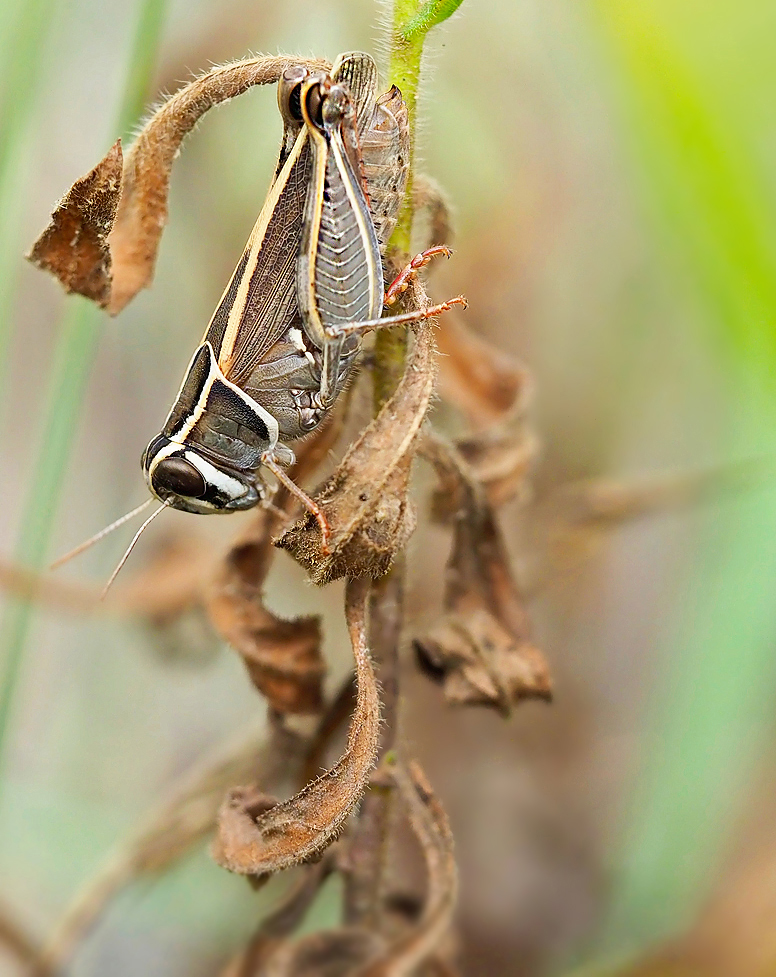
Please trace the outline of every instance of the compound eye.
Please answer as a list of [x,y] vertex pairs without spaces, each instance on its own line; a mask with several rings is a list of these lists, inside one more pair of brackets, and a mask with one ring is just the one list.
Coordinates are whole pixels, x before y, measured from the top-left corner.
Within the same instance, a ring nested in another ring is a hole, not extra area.
[[351,103],[349,92],[343,85],[337,85],[332,87],[320,111],[323,124],[333,125],[337,123],[343,118],[350,107]]
[[174,494],[190,498],[202,498],[205,494],[207,487],[204,478],[194,465],[182,458],[170,457],[161,460],[154,470],[153,475],[154,486],[158,490],[165,490]]
[[306,107],[308,116],[312,123],[318,128],[322,128],[323,124],[323,104],[324,98],[320,85],[316,84],[310,86],[306,94]]
[[280,80],[278,92],[278,100],[280,111],[284,116],[300,123],[303,119],[301,108],[301,94],[302,84],[309,74],[308,70],[300,66],[291,66],[285,70]]

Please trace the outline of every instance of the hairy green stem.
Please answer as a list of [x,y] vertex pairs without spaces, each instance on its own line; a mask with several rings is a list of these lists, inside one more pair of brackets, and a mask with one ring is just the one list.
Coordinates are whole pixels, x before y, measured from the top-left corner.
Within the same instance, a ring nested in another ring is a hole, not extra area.
[[[80,297],[71,296],[67,301],[58,337],[48,391],[40,451],[34,470],[15,555],[18,562],[32,569],[40,569],[44,562],[84,395],[101,332],[103,317],[98,309]],[[117,116],[117,129],[125,135],[136,122],[147,99],[162,29],[167,0],[142,0],[137,27],[129,53],[127,82]],[[5,649],[0,689],[0,775],[5,757],[5,745],[26,642],[32,620],[32,608],[29,603],[16,600],[9,604],[0,626],[0,648]]]
[[[412,190],[417,95],[424,36],[423,32],[408,42],[401,34],[405,24],[418,14],[419,0],[395,0],[394,5],[389,67],[389,82],[398,86],[407,105],[410,137],[410,167],[405,197],[390,244],[401,256],[409,256],[413,219]],[[407,332],[405,328],[397,327],[378,331],[374,346],[373,394],[375,415],[389,398],[396,387],[402,374],[407,348]]]
[[[405,197],[396,227],[390,243],[394,250],[408,257],[410,252],[414,210],[412,200],[412,192],[418,91],[424,41],[429,30],[449,17],[460,5],[463,0],[395,0],[390,42],[389,81],[398,86],[407,105],[410,137],[410,169]],[[380,330],[375,341],[373,378],[374,388],[374,409],[376,414],[396,388],[403,371],[407,347],[407,332],[404,327]]]
[[410,20],[405,22],[401,28],[400,38],[405,41],[411,41],[418,37],[422,37],[432,28],[450,17],[460,6],[463,0],[427,0]]

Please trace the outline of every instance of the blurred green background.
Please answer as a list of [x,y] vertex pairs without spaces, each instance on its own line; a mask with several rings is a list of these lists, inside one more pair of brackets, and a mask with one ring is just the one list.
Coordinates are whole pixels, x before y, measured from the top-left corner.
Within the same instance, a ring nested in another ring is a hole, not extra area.
[[[776,4],[755,0],[465,0],[458,14],[428,40],[418,165],[443,185],[456,212],[456,255],[434,282],[434,294],[468,294],[468,323],[528,363],[536,385],[534,420],[543,447],[535,478],[537,499],[576,479],[606,475],[636,482],[661,473],[690,473],[776,459],[776,56]],[[703,974],[759,977],[776,972],[776,831],[773,764],[776,613],[776,486],[766,477],[753,488],[720,493],[705,504],[627,523],[573,573],[552,572],[530,601],[537,639],[555,671],[557,698],[551,708],[527,704],[512,721],[445,710],[437,691],[410,675],[409,737],[451,813],[462,874],[461,941],[465,972],[473,974]],[[137,459],[159,424],[262,203],[280,138],[274,92],[257,90],[211,114],[187,143],[174,172],[170,214],[154,285],[114,321],[83,311],[21,258],[64,190],[101,157],[135,111],[125,95],[130,66],[151,74],[151,99],[215,63],[257,51],[333,56],[351,48],[384,54],[388,8],[368,0],[173,0],[165,4],[86,0],[0,0],[0,492],[0,552],[36,562],[65,550],[146,497]],[[130,623],[37,610],[32,618],[9,711],[0,796],[0,896],[33,933],[44,934],[73,895],[177,773],[263,710],[232,652],[204,645],[170,661],[153,635]],[[161,881],[134,886],[121,897],[77,959],[76,974],[206,974],[248,934],[272,887],[257,895],[210,863],[204,849]],[[48,466],[57,506],[41,490],[41,459],[55,457],[43,424],[58,338],[80,320],[85,399],[76,423],[59,434],[67,477]],[[340,674],[348,662],[334,594],[314,593],[289,561],[279,561],[268,587],[272,607],[292,615],[328,606],[328,652]],[[439,590],[429,583],[445,558],[445,534],[429,529],[430,544],[413,546],[415,615],[432,617]],[[103,581],[127,541],[112,538],[63,572],[67,578]],[[507,512],[510,543],[528,587],[536,560],[525,515]],[[224,544],[234,526],[170,513],[170,526]],[[8,604],[3,627],[8,650],[23,631],[19,607]],[[138,569],[155,545],[151,532],[134,560]],[[99,337],[93,370],[87,349]]]

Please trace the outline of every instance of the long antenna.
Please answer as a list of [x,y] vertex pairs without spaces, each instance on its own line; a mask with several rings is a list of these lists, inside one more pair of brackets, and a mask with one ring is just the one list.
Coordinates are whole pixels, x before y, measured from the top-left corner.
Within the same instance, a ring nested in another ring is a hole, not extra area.
[[149,498],[144,502],[65,554],[57,559],[50,565],[49,569],[54,570],[66,563],[83,552],[141,512],[151,504],[155,499]]
[[127,560],[143,532],[156,517],[167,507],[167,503],[162,503],[162,505],[151,514],[143,523],[136,533],[102,591],[99,600],[103,600],[118,574]]

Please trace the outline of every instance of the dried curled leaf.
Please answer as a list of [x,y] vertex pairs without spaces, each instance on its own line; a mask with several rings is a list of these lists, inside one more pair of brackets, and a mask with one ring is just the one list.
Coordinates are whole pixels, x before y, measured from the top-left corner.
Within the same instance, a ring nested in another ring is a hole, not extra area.
[[495,347],[465,324],[461,317],[453,312],[445,319],[445,327],[439,334],[440,370],[439,388],[441,396],[461,409],[471,426],[478,430],[505,419],[509,415],[522,415],[530,398],[531,386],[530,376],[525,368],[503,351]]
[[416,639],[415,646],[422,665],[443,682],[446,699],[453,704],[490,705],[508,715],[514,703],[526,697],[550,699],[551,683],[545,659],[530,643],[527,613],[512,574],[502,536],[485,494],[456,450],[437,438],[429,436],[423,442],[423,451],[437,470],[443,490],[456,500],[453,546],[446,570],[445,606],[447,614],[424,635]]
[[412,916],[402,915],[400,936],[389,940],[374,927],[348,926],[292,940],[288,936],[301,921],[324,879],[335,866],[333,860],[310,866],[284,904],[264,922],[246,950],[222,972],[221,977],[361,977],[408,977],[412,974],[454,973],[437,953],[448,934],[457,896],[457,872],[453,854],[453,841],[448,821],[443,809],[431,790],[418,764],[412,763],[409,768],[392,766],[390,776],[396,783],[406,806],[410,823],[423,851],[428,877],[426,898],[423,907],[413,906]]
[[427,671],[435,676],[443,675],[445,696],[452,705],[493,705],[508,716],[513,702],[526,697],[550,698],[551,690],[546,664],[540,652],[531,645],[518,641],[485,609],[475,609],[466,615],[449,614],[416,641],[415,646]]
[[[31,249],[30,259],[59,278],[67,291],[75,291],[97,302],[113,315],[121,311],[138,292],[152,282],[159,242],[166,222],[171,168],[185,137],[209,109],[242,94],[254,86],[276,83],[285,68],[291,64],[304,64],[312,70],[327,70],[331,65],[323,60],[281,56],[250,59],[219,66],[195,79],[166,101],[150,118],[128,152],[121,173],[121,146],[117,143],[102,163],[73,186],[53,215],[51,223]],[[94,194],[94,182],[100,186],[99,221],[89,194]],[[74,240],[78,244],[72,255]]]
[[350,580],[346,589],[346,616],[355,658],[357,685],[357,700],[351,723],[345,752],[334,766],[287,801],[278,804],[263,815],[256,817],[242,805],[240,792],[231,791],[221,809],[217,834],[213,847],[213,856],[220,865],[234,872],[258,876],[269,874],[314,857],[332,841],[363,794],[376,755],[380,708],[376,682],[366,641],[366,606],[369,590],[369,580]]
[[[517,497],[521,501],[527,501],[530,495],[528,480],[538,449],[538,440],[528,424],[520,418],[511,418],[501,424],[494,425],[472,436],[456,439],[455,447],[467,463],[474,477],[484,490],[490,505],[497,508]],[[451,497],[442,490],[437,490],[432,497],[432,515],[438,522],[449,522],[454,516]]]
[[364,965],[374,958],[384,947],[384,940],[376,933],[355,927],[343,927],[338,929],[313,933],[296,941],[282,943],[260,968],[244,971],[239,977],[354,977],[363,972]]
[[261,510],[234,543],[218,568],[205,594],[206,611],[215,629],[243,658],[254,685],[278,712],[310,713],[319,712],[322,704],[322,684],[325,668],[320,649],[322,637],[319,617],[302,617],[290,622],[277,617],[262,605],[262,590],[273,553],[271,537],[275,516],[267,510]]
[[68,293],[74,292],[86,296],[104,308],[109,303],[111,287],[111,256],[108,244],[108,236],[114,224],[121,192],[123,158],[121,141],[117,140],[103,159],[87,174],[76,181],[54,210],[48,225],[34,244],[27,257],[33,264],[58,278]]
[[384,953],[360,973],[361,977],[410,977],[437,949],[449,930],[457,899],[458,881],[452,834],[447,816],[440,802],[433,792],[419,764],[412,760],[407,771],[400,763],[392,767],[391,774],[398,787],[406,808],[410,823],[423,852],[428,878],[426,900],[420,918],[409,931],[391,943]]
[[218,811],[225,791],[236,782],[256,778],[271,788],[293,769],[301,765],[307,741],[276,721],[269,737],[265,729],[243,731],[231,742],[221,746],[173,785],[166,800],[144,820],[138,831],[115,851],[66,908],[56,925],[37,962],[35,973],[39,976],[60,973],[78,945],[87,935],[115,896],[134,880],[145,875],[162,872],[186,854],[215,827]]
[[[528,371],[513,359],[476,334],[459,319],[451,317],[451,324],[440,337],[440,390],[442,395],[461,409],[476,433],[455,440],[455,446],[484,490],[491,505],[497,508],[517,496],[524,500],[528,495],[528,477],[538,450],[538,441],[527,419],[532,383]],[[454,514],[449,495],[438,490],[433,497],[432,511],[437,521],[450,521]]]
[[381,576],[387,572],[397,551],[405,544],[414,527],[414,514],[407,493],[415,442],[430,403],[435,381],[435,348],[432,326],[425,322],[417,331],[415,344],[408,360],[404,375],[396,391],[346,454],[335,472],[315,494],[314,499],[322,509],[331,527],[332,533],[328,551],[322,551],[320,527],[309,512],[281,535],[276,544],[290,552],[306,569],[315,584],[323,584],[344,576]]
[[[391,831],[393,782],[385,776],[382,763],[370,779],[370,786],[361,803],[358,814],[346,841],[339,868],[346,877],[343,908],[343,923],[372,929],[376,927],[383,911],[385,857],[385,840]],[[395,744],[400,706],[400,650],[404,619],[404,559],[402,555],[390,574],[373,583],[370,604],[369,623],[370,643],[374,665],[382,696],[383,720],[378,747],[378,757],[381,761]]]
[[424,249],[439,245],[448,245],[452,242],[453,234],[450,210],[442,190],[433,180],[425,175],[416,175],[413,181],[412,190],[415,213],[414,222],[425,219],[428,225],[425,240]]

